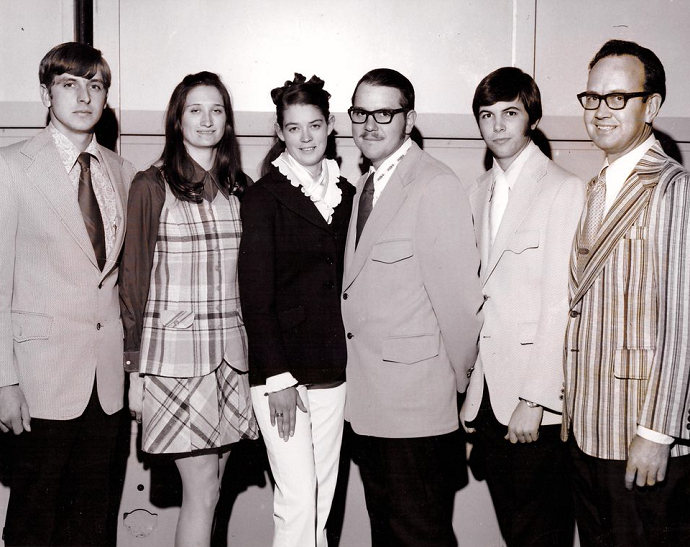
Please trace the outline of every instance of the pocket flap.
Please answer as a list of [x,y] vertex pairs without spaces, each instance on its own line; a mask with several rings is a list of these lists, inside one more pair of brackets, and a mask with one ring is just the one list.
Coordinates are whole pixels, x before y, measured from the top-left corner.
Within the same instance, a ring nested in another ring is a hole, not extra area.
[[413,364],[439,355],[439,345],[440,339],[438,333],[434,334],[424,334],[418,335],[396,336],[389,337],[383,340],[382,353],[383,361]]
[[183,310],[163,310],[160,314],[160,321],[163,326],[167,328],[180,329],[188,329],[193,323],[195,315],[194,312]]
[[654,349],[617,349],[616,352],[614,368],[614,377],[621,379],[639,379],[643,380],[649,378],[649,367],[654,355]]
[[507,249],[517,254],[522,252],[527,249],[539,247],[540,236],[538,231],[518,231],[512,235],[507,245]]
[[524,345],[533,344],[537,329],[537,322],[524,322],[518,324],[518,330],[519,344]]
[[385,263],[394,263],[411,257],[413,254],[412,242],[408,239],[402,239],[398,240],[392,240],[380,242],[373,247],[371,255],[373,261]]
[[12,311],[12,317],[13,339],[17,342],[22,342],[32,340],[44,340],[49,338],[51,330],[53,317],[46,314],[28,312]]
[[287,330],[293,328],[302,323],[306,320],[306,312],[303,306],[297,306],[297,307],[282,311],[278,313],[278,321],[282,330]]

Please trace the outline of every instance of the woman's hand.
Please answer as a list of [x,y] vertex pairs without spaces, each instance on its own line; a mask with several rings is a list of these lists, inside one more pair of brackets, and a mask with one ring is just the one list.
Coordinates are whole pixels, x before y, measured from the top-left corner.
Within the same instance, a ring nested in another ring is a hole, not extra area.
[[140,376],[139,372],[131,372],[129,375],[129,380],[130,382],[128,396],[130,415],[136,419],[137,423],[141,423],[142,418],[143,400],[143,386],[144,380],[143,376]]
[[270,417],[272,426],[277,426],[279,436],[286,442],[294,435],[297,412],[297,408],[306,413],[306,408],[295,386],[275,392],[269,393],[268,397]]

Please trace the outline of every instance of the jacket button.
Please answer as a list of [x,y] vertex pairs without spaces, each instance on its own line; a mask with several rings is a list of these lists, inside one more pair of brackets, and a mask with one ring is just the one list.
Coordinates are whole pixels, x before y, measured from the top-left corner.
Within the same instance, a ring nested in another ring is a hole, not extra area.
[[96,325],[97,330],[100,330],[102,326],[100,322]]
[[488,295],[483,295],[483,300],[486,301],[490,298],[489,297]]
[[328,256],[326,258],[326,263],[330,265],[334,264],[333,263],[333,261],[332,257]]
[[589,254],[590,250],[586,248],[579,248],[578,251],[578,253],[582,255],[586,255]]
[[347,335],[346,335],[348,339],[351,339],[355,336],[350,332],[348,332]]
[[103,284],[101,283],[103,282],[99,283],[98,288],[98,289],[102,289]]
[[575,310],[571,310],[569,313],[570,317],[574,318],[581,314],[579,312]]
[[559,397],[560,400],[563,400],[564,397],[562,393]]
[[348,294],[347,293],[343,293],[343,299],[346,300],[347,300],[348,296]]

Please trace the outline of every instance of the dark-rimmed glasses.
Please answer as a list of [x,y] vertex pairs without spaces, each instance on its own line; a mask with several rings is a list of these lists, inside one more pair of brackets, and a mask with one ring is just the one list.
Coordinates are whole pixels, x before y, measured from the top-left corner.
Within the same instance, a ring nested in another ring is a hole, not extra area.
[[382,109],[373,111],[369,111],[355,107],[349,107],[348,112],[349,116],[353,124],[365,124],[369,116],[373,117],[376,123],[381,124],[390,124],[396,114],[409,111],[410,110],[405,108],[393,109]]
[[621,92],[609,93],[604,95],[600,95],[595,93],[583,92],[577,95],[578,100],[585,110],[596,110],[599,108],[602,98],[610,110],[621,110],[625,108],[629,99],[639,97],[646,97],[652,94],[651,92],[641,91],[643,92],[633,92],[629,93]]

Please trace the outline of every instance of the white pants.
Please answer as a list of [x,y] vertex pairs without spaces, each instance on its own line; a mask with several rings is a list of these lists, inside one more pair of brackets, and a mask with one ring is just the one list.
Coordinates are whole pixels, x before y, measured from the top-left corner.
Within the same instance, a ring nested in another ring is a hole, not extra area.
[[304,385],[296,387],[307,410],[306,414],[298,409],[294,435],[286,442],[279,437],[276,426],[271,426],[268,399],[265,386],[255,386],[250,389],[255,414],[264,439],[272,472],[276,485],[274,495],[274,530],[273,547],[327,547],[325,528],[330,511],[336,485],[344,421],[344,410],[346,387],[344,383],[334,388],[308,390]]

